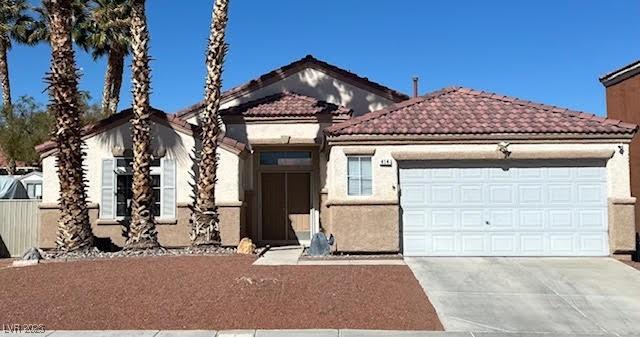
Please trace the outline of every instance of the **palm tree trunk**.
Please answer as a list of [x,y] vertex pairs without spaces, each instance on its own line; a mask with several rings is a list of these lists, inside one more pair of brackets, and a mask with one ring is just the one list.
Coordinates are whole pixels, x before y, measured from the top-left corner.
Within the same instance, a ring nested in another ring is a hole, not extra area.
[[8,36],[2,36],[0,39],[0,82],[2,87],[3,101],[3,105],[7,114],[10,111],[5,109],[10,108],[12,100],[11,97],[11,93],[9,73],[8,62],[8,44],[7,42],[9,38]]
[[51,31],[50,37],[51,41],[52,56],[50,72],[47,76],[51,98],[50,110],[55,115],[55,129],[54,136],[58,149],[57,158],[60,193],[59,205],[60,209],[60,217],[58,221],[56,242],[58,249],[68,251],[76,251],[91,248],[94,243],[86,201],[85,176],[83,169],[83,155],[81,133],[81,112],[79,108],[78,75],[70,31],[71,27],[71,0],[47,0],[43,2],[48,8]]
[[112,79],[110,99],[109,104],[109,108],[110,114],[114,114],[118,112],[117,111],[120,99],[120,94],[124,69],[125,52],[119,49],[115,49],[109,54],[110,64],[113,57],[112,70]]
[[111,90],[113,79],[113,68],[110,56],[107,65],[103,86],[102,107],[102,112],[106,115],[110,115],[109,106],[111,99]]
[[202,148],[200,156],[197,190],[192,221],[192,228],[189,236],[193,245],[220,244],[221,240],[220,236],[218,211],[215,205],[215,188],[217,165],[217,138],[220,128],[220,121],[218,113],[220,107],[223,65],[227,49],[225,41],[225,35],[228,18],[228,6],[229,0],[216,0],[211,21],[209,42],[206,59],[207,75],[205,91],[205,104],[202,122]]
[[133,58],[132,72],[133,78],[133,116],[131,120],[132,127],[133,155],[132,212],[127,241],[125,245],[125,249],[145,249],[159,246],[153,211],[153,191],[150,170],[151,161],[150,130],[150,105],[149,101],[150,87],[150,73],[148,51],[149,34],[146,22],[145,5],[145,0],[133,0],[132,6],[131,27]]

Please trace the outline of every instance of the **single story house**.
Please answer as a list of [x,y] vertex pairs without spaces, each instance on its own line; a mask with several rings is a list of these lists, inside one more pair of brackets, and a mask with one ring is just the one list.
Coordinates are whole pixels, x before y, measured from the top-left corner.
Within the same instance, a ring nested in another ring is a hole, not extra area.
[[[602,256],[634,249],[634,199],[630,195],[628,146],[637,129],[635,125],[560,108],[464,88],[448,88],[414,99],[343,69],[308,56],[224,93],[221,114],[225,132],[219,139],[219,169],[216,194],[221,218],[221,237],[224,245],[235,245],[245,235],[262,244],[307,244],[314,233],[321,231],[335,236],[335,250],[349,252],[398,252],[414,256]],[[171,116],[155,110],[153,117],[154,161],[152,172],[156,193],[159,240],[165,246],[188,245],[190,206],[192,202],[195,164],[193,159],[198,150],[198,122],[202,107],[201,102]],[[131,174],[130,111],[125,111],[91,126],[85,130],[87,189],[95,235],[110,238],[117,244],[123,244],[121,227],[129,213]],[[52,247],[56,228],[58,188],[55,160],[55,147],[51,142],[40,146],[44,177],[40,246]]]

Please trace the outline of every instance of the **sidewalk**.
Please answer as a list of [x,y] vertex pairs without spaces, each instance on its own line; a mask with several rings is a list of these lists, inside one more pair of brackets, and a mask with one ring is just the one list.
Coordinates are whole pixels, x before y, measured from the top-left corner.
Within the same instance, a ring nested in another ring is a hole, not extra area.
[[[86,336],[109,337],[370,337],[487,337],[615,337],[619,335],[602,334],[590,335],[582,334],[532,333],[472,332],[444,332],[422,331],[394,331],[372,330],[336,330],[332,329],[318,330],[242,330],[224,331],[202,330],[181,331],[153,330],[88,331],[49,331],[43,334],[37,334],[38,336],[55,337],[81,337]],[[637,335],[619,336],[622,337],[640,337]],[[31,336],[35,334],[10,334],[13,335],[25,335]]]
[[403,259],[336,259],[300,260],[299,259],[303,251],[303,247],[297,246],[285,246],[283,247],[274,247],[270,249],[261,257],[256,260],[252,265],[267,265],[271,266],[284,265],[406,265]]

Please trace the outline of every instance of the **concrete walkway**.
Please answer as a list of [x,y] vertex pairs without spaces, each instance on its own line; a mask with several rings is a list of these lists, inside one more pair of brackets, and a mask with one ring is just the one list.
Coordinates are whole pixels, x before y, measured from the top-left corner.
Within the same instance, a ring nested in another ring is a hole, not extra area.
[[315,265],[334,266],[345,265],[356,266],[360,266],[391,265],[407,265],[402,259],[346,259],[342,260],[338,259],[329,259],[327,260],[299,260],[297,265]]
[[302,253],[304,247],[298,246],[284,246],[282,247],[273,247],[268,250],[264,255],[256,260],[252,265],[297,265],[298,259]]
[[256,260],[253,265],[273,266],[282,265],[405,265],[405,262],[401,259],[354,259],[348,260],[348,259],[306,260],[299,260],[304,248],[300,246],[285,246],[283,247],[274,247],[270,249],[261,257]]
[[[526,336],[548,333],[555,336],[562,334],[631,336],[640,336],[640,272],[618,261],[608,258],[404,258],[427,294],[447,331],[473,331],[475,336],[492,336],[496,333],[517,333]],[[475,332],[493,332],[489,335],[479,334]]]
[[[45,337],[82,337],[86,336],[109,337],[639,337],[640,335],[589,334],[562,334],[554,333],[550,334],[530,333],[472,332],[440,332],[418,331],[392,331],[370,330],[253,330],[219,331],[205,330],[189,331],[142,330],[138,331],[49,331],[44,334],[35,334]],[[9,334],[13,336],[22,334]],[[31,336],[34,334],[23,334]]]

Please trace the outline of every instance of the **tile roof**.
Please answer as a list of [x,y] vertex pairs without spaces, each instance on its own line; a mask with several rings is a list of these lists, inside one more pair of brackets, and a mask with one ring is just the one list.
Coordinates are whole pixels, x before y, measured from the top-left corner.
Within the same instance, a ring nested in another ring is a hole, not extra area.
[[[133,113],[131,107],[94,123],[85,126],[83,130],[83,138],[85,139],[94,135],[123,124],[130,120]],[[199,132],[199,127],[192,124],[174,115],[167,114],[160,110],[152,108],[152,114],[151,119],[156,122],[164,124],[170,127],[192,135]],[[218,141],[220,145],[237,153],[241,153],[248,149],[247,145],[225,135],[220,135]],[[36,146],[35,149],[41,156],[47,156],[53,154],[56,149],[56,144],[52,139],[48,141]]]
[[489,135],[518,134],[596,134],[633,136],[637,128],[636,125],[615,120],[602,118],[595,115],[532,102],[487,92],[458,87],[453,87],[440,90],[424,96],[412,99],[378,111],[371,112],[327,128],[325,132],[328,136],[353,135],[404,135],[437,136],[469,136],[476,138]]
[[256,117],[276,118],[285,117],[314,117],[322,115],[330,115],[337,118],[345,119],[350,117],[352,111],[346,108],[310,97],[290,92],[282,92],[225,109],[220,111],[220,115],[224,117],[229,116]]
[[[322,70],[340,79],[359,87],[366,87],[366,89],[371,91],[394,102],[400,102],[409,98],[409,96],[400,92],[373,81],[366,77],[362,77],[354,73],[330,64],[318,59],[311,55],[308,55],[303,58],[264,74],[259,77],[239,86],[229,89],[222,94],[223,101],[232,98],[240,96],[257,89],[279,81],[307,67]],[[195,113],[203,108],[203,102],[199,102],[178,112],[174,113],[181,118],[189,118]]]

